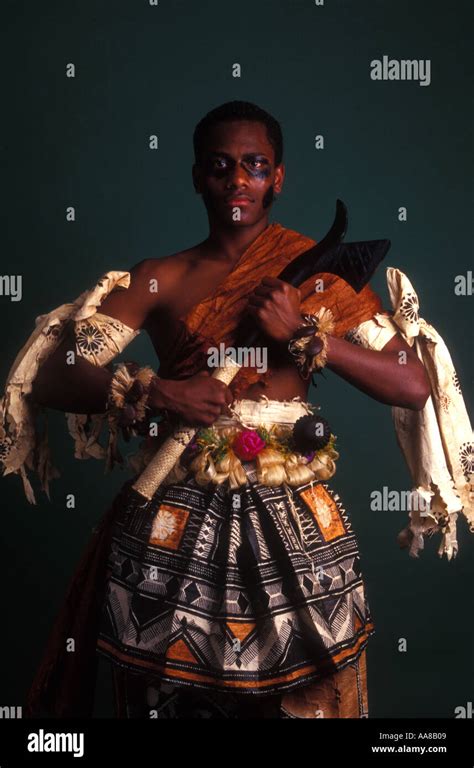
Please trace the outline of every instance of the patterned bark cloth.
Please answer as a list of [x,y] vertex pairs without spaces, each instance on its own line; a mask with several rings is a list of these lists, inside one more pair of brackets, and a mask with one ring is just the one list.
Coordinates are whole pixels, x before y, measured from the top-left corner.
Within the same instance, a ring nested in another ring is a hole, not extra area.
[[148,685],[142,675],[135,675],[115,665],[113,669],[115,712],[117,718],[146,719],[268,719],[367,718],[368,712],[366,650],[358,658],[342,669],[319,680],[282,695],[276,694],[263,697],[248,696],[232,692],[224,693],[200,689],[183,688],[167,683]]
[[326,483],[312,481],[295,488],[258,484],[252,462],[243,462],[250,484],[236,491],[223,486],[201,487],[192,476],[179,483],[160,487],[149,505],[130,487],[114,524],[109,561],[109,580],[97,645],[98,652],[126,670],[182,687],[265,695],[287,692],[339,670],[358,658],[374,630],[364,590],[357,542],[342,503]]

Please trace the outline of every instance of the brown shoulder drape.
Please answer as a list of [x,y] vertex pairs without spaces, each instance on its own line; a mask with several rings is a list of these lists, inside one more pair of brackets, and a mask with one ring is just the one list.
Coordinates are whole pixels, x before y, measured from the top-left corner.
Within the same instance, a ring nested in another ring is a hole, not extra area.
[[[160,376],[172,379],[186,378],[207,367],[207,351],[210,346],[217,346],[222,342],[227,346],[232,346],[237,327],[244,318],[248,294],[255,289],[264,277],[277,277],[288,263],[301,253],[313,246],[316,241],[277,223],[272,223],[261,233],[245,251],[234,269],[212,294],[195,306],[181,322],[171,355],[160,367]],[[315,278],[310,278],[300,286],[303,313],[315,313],[322,305],[332,310],[336,321],[335,336],[342,336],[351,328],[370,318],[383,308],[380,299],[368,285],[358,294],[342,279],[328,273],[320,273],[316,276],[323,284],[323,291],[315,291]],[[271,374],[271,364],[267,373],[263,375],[250,366],[241,369],[230,385],[234,397],[259,379],[265,381]]]

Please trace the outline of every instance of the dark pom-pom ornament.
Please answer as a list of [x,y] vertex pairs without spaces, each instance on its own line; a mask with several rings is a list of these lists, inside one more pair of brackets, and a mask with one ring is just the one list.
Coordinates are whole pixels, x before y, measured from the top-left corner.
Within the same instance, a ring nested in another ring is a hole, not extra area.
[[301,453],[305,454],[312,451],[320,450],[328,444],[331,436],[331,430],[327,420],[320,416],[308,414],[299,418],[295,423],[293,427],[293,440],[296,450]]

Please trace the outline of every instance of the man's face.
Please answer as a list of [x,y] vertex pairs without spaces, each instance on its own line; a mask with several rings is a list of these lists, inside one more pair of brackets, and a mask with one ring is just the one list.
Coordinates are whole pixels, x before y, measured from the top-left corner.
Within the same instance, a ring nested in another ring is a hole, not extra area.
[[[278,194],[281,190],[284,177],[284,165],[275,166],[274,150],[268,139],[265,124],[252,121],[221,122],[214,126],[208,137],[200,164],[193,166],[193,178],[196,190],[201,193],[210,218],[237,226],[246,226],[255,224],[267,215],[273,199],[273,193]],[[235,208],[240,210],[240,221],[235,216]]]

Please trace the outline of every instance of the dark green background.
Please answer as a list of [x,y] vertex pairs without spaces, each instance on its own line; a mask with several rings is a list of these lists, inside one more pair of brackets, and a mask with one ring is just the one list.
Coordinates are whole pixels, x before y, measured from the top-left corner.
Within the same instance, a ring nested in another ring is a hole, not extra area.
[[[6,3],[3,69],[5,199],[1,274],[23,274],[23,300],[16,303],[0,296],[3,339],[0,371],[2,386],[15,355],[33,328],[35,317],[75,298],[109,269],[127,269],[144,258],[160,257],[197,243],[207,235],[207,218],[191,184],[192,132],[197,121],[212,108],[235,97],[256,102],[281,120],[285,139],[286,185],[272,212],[272,219],[319,240],[332,222],[336,197],[344,199],[350,214],[349,240],[390,237],[393,247],[372,283],[388,307],[384,267],[394,265],[407,273],[420,297],[421,315],[435,326],[449,346],[470,409],[472,372],[471,298],[454,295],[454,277],[471,269],[472,127],[469,1],[450,4],[431,0],[327,0],[322,9],[309,0],[216,2],[193,0],[160,0],[157,9],[144,1],[15,2]],[[459,523],[460,554],[454,563],[438,559],[434,540],[417,562],[398,549],[395,539],[408,514],[370,511],[369,493],[380,488],[408,490],[410,481],[391,426],[390,408],[369,399],[330,371],[310,399],[321,404],[337,435],[341,455],[334,484],[349,512],[360,543],[365,584],[377,630],[368,651],[370,717],[454,716],[454,708],[473,700],[473,639],[472,598],[474,541],[462,519]],[[63,415],[51,412],[52,447],[63,476],[53,484],[52,501],[29,506],[16,476],[2,479],[2,659],[0,705],[21,706],[47,634],[76,563],[92,529],[127,476],[119,470],[104,478],[102,463],[74,461]],[[369,76],[369,61],[384,56],[432,60],[431,86],[410,82],[372,82]],[[157,364],[150,341],[142,334],[126,351],[141,363]],[[109,678],[102,669],[97,715],[109,714]],[[326,150],[315,151],[312,140],[317,133],[325,134]],[[77,510],[65,509],[65,494],[76,493]],[[399,224],[396,214],[400,205],[408,206],[408,222]],[[76,206],[77,222],[65,223],[65,208]],[[148,136],[159,134],[159,151],[148,150]],[[64,76],[67,62],[76,64],[76,79]],[[242,64],[241,80],[230,76],[233,62]],[[407,638],[408,652],[397,652],[399,637]]]

